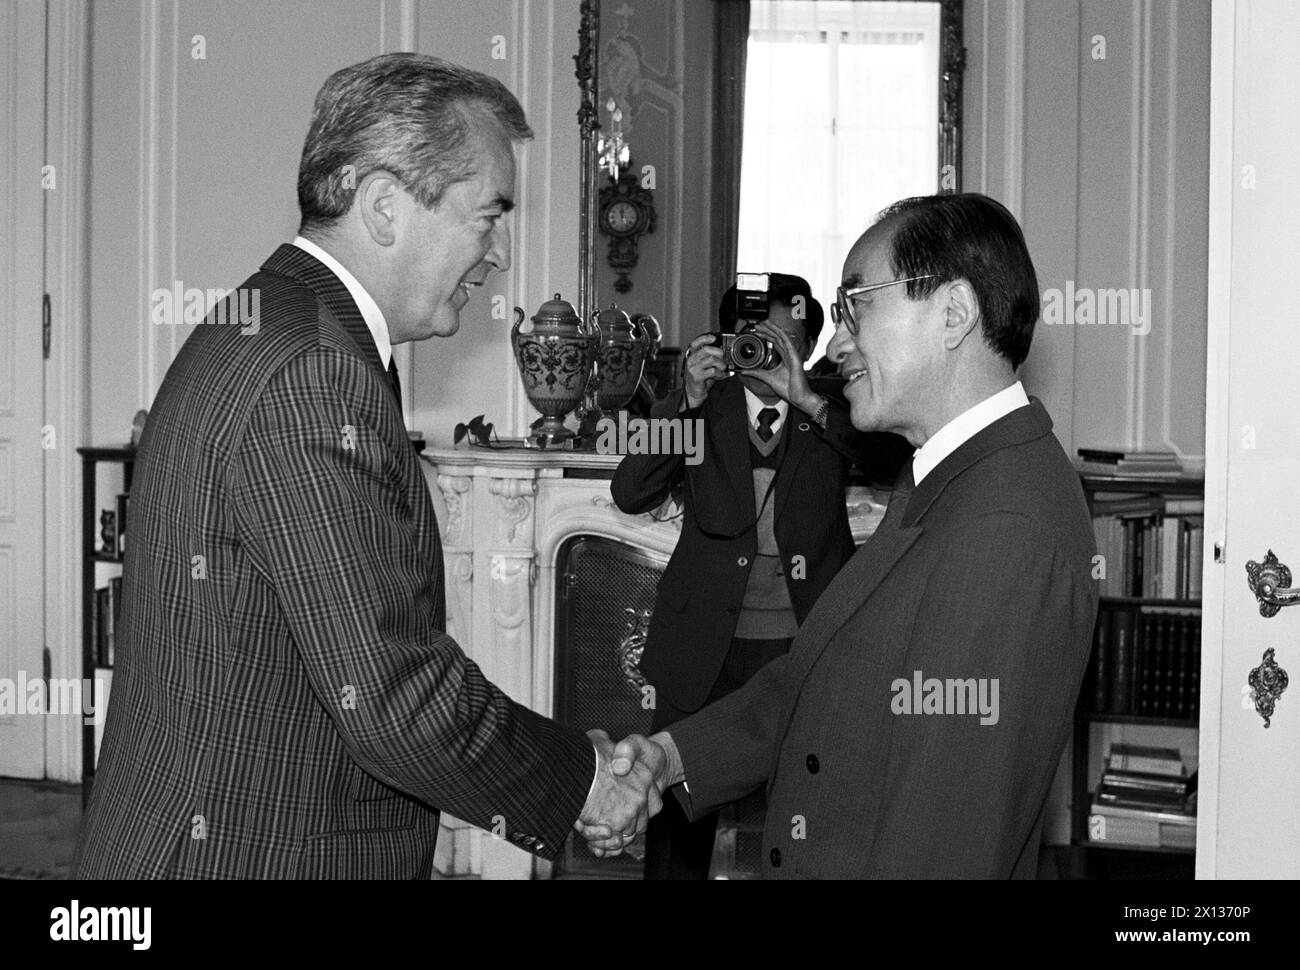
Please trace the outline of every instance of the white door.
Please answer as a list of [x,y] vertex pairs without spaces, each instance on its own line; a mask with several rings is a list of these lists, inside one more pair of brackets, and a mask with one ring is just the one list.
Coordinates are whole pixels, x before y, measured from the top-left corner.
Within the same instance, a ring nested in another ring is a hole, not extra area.
[[43,368],[41,305],[43,290],[43,211],[42,178],[44,117],[44,4],[19,0],[0,0],[0,777],[43,778],[45,754],[44,715],[24,712],[29,695],[23,685],[43,678],[44,623],[42,458]]
[[[1292,115],[1300,93],[1294,62],[1300,43],[1300,6],[1292,0],[1215,0],[1212,23],[1208,384],[1207,391],[1207,518],[1197,876],[1201,878],[1300,878],[1300,604],[1263,618],[1247,583],[1246,561],[1262,561],[1270,549],[1300,577],[1300,322],[1295,291],[1300,242],[1300,186],[1294,171],[1300,152],[1300,129]],[[1291,678],[1266,727],[1252,700],[1248,680],[1269,648]],[[1222,548],[1221,562],[1214,562],[1215,544]]]

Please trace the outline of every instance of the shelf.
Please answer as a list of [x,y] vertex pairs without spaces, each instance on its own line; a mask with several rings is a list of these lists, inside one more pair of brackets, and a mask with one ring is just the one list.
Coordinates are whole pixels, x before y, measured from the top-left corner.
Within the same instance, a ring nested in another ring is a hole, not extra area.
[[89,557],[93,562],[121,565],[124,561],[123,557],[115,557],[105,553],[96,551],[93,555]]
[[1195,848],[1172,846],[1150,846],[1085,840],[1072,843],[1077,847],[1087,849],[1095,849],[1116,852],[1188,856],[1195,856]]
[[128,447],[82,447],[75,450],[84,459],[91,461],[114,462],[134,462],[137,455],[136,449]]
[[1186,718],[1168,718],[1139,715],[1116,714],[1096,712],[1084,712],[1083,717],[1086,721],[1094,723],[1109,723],[1144,726],[1181,728],[1194,729],[1199,727],[1199,720]]

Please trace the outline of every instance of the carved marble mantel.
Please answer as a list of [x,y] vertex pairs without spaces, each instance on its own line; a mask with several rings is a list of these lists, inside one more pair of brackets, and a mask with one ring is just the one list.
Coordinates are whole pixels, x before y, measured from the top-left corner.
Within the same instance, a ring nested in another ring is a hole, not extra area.
[[[467,448],[434,448],[424,453],[423,466],[441,527],[445,565],[448,631],[493,682],[518,702],[547,715],[553,713],[556,564],[561,544],[576,535],[596,535],[628,543],[666,565],[681,531],[680,516],[663,521],[650,514],[626,515],[612,504],[608,479],[621,456],[526,450]],[[480,875],[486,878],[549,877],[550,865],[491,835],[444,814],[436,866],[447,875]],[[861,541],[873,531],[884,511],[878,495],[851,489],[848,505],[855,540]]]

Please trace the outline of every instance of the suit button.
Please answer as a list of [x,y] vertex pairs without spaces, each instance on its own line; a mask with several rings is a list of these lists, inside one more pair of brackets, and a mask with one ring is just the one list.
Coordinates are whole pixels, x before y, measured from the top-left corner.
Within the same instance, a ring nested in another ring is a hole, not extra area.
[[770,860],[773,867],[779,868],[781,864],[781,854],[779,848],[773,848],[770,852]]
[[737,559],[737,566],[744,567],[748,565],[749,561],[746,557],[742,556]]
[[812,774],[818,773],[820,767],[819,765],[819,761],[816,755],[811,754],[807,756],[806,761],[807,770]]

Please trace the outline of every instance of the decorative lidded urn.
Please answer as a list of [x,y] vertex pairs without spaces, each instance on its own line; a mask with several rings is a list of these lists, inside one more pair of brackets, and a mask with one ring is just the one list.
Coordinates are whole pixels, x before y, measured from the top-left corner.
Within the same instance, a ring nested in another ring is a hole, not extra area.
[[528,440],[537,447],[549,447],[573,438],[575,434],[564,426],[564,418],[583,401],[601,337],[595,327],[584,324],[572,304],[556,293],[553,299],[543,304],[536,315],[531,318],[532,328],[524,333],[520,329],[526,317],[522,308],[514,307],[515,321],[511,333],[512,343],[527,397],[534,408],[542,414],[543,420]]
[[629,315],[612,303],[594,316],[599,333],[599,345],[593,382],[595,404],[603,412],[612,412],[624,407],[634,395],[641,378],[645,362],[651,347],[651,337],[644,329],[634,324]]

